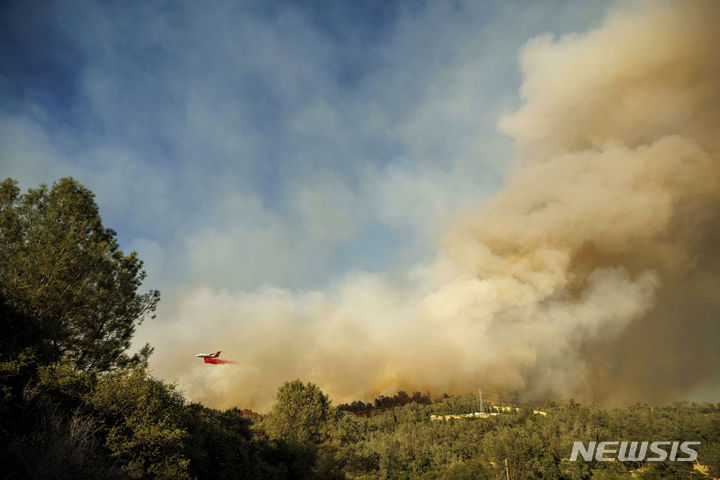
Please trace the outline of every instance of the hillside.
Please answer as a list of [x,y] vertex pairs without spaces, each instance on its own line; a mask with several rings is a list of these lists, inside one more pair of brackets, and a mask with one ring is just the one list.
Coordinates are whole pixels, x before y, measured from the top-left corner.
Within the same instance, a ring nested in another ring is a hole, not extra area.
[[[114,231],[103,226],[92,192],[71,178],[22,194],[12,179],[0,184],[0,309],[3,333],[0,339],[0,460],[5,478],[214,479],[465,479],[604,479],[627,478],[632,472],[648,479],[707,478],[720,476],[720,405],[684,403],[658,407],[642,405],[611,409],[547,402],[534,409],[504,401],[483,405],[475,394],[434,399],[428,394],[399,392],[367,403],[360,400],[335,407],[318,385],[297,380],[280,385],[273,409],[264,416],[238,406],[221,412],[189,401],[177,387],[152,376],[148,367],[151,345],[132,355],[128,350],[136,327],[155,310],[160,292],[138,293],[145,276],[140,258],[120,252]],[[699,441],[697,462],[651,462],[646,459],[631,462],[569,461],[574,442],[609,441]]]

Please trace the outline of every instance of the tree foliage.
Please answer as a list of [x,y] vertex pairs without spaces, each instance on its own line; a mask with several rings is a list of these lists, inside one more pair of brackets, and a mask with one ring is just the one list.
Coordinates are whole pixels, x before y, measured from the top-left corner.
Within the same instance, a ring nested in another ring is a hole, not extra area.
[[[0,385],[0,464],[4,479],[139,479],[186,478],[294,480],[303,479],[346,480],[441,480],[506,478],[505,461],[511,479],[581,480],[618,479],[634,476],[657,479],[700,479],[720,476],[720,405],[684,403],[661,407],[638,405],[625,408],[602,409],[571,402],[563,406],[548,401],[543,415],[526,408],[507,408],[498,416],[431,420],[431,416],[476,412],[480,406],[476,395],[447,396],[433,402],[428,395],[399,393],[369,402],[356,401],[336,409],[317,385],[296,380],[279,386],[276,404],[267,417],[245,415],[241,409],[219,411],[188,402],[177,388],[151,376],[144,363],[149,347],[133,358],[126,353],[136,326],[153,311],[160,295],[156,292],[137,293],[145,276],[136,254],[124,255],[118,248],[114,232],[103,226],[91,192],[71,179],[62,179],[50,188],[42,186],[23,195],[11,179],[0,184]],[[573,442],[604,440],[700,440],[698,463],[705,472],[681,462],[569,462]]]
[[271,439],[282,439],[288,441],[293,441],[301,445],[319,445],[328,439],[330,434],[330,424],[333,414],[329,398],[313,383],[303,384],[299,379],[291,382],[284,383],[278,390],[277,401],[268,417],[263,423],[264,430]]
[[159,292],[137,293],[146,275],[136,254],[124,255],[119,249],[114,231],[104,226],[92,193],[73,179],[65,178],[49,188],[43,185],[22,195],[15,181],[8,179],[0,184],[0,375],[0,462],[4,478],[85,479],[172,478],[260,478],[281,480],[307,477],[312,473],[316,458],[314,449],[309,455],[303,446],[280,439],[270,442],[261,431],[254,431],[238,409],[221,412],[188,403],[175,387],[150,376],[144,364],[151,351],[149,345],[132,357],[126,353],[137,325],[154,310],[159,299]]
[[114,371],[101,377],[89,398],[89,402],[100,416],[108,427],[106,444],[112,456],[118,459],[122,465],[122,470],[131,478],[183,479],[190,478],[187,472],[189,462],[183,455],[184,443],[188,436],[182,424],[184,403],[184,398],[173,387],[147,375],[143,366]]
[[[3,310],[11,315],[3,315],[3,329],[11,334],[3,340],[3,355],[13,355],[28,347],[35,349],[44,362],[53,362],[68,356],[81,368],[98,372],[130,363],[131,359],[126,353],[136,327],[145,316],[154,312],[160,294],[155,290],[139,295],[138,290],[146,275],[136,254],[125,255],[119,249],[114,230],[104,227],[92,192],[71,178],[62,178],[50,188],[44,185],[21,194],[16,182],[8,178],[0,186],[0,300]],[[144,360],[150,351],[148,346],[134,358],[135,362]],[[26,322],[18,326],[21,317]]]

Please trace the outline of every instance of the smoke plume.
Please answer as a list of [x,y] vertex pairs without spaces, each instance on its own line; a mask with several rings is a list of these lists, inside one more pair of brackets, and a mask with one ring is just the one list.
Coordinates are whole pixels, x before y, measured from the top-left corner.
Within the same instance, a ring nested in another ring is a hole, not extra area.
[[[612,11],[597,30],[556,39],[548,35],[529,42],[521,53],[523,107],[500,120],[500,128],[516,140],[517,160],[503,191],[473,212],[459,213],[458,226],[446,234],[435,262],[413,270],[400,282],[375,275],[354,274],[327,291],[293,292],[277,289],[230,293],[201,288],[185,292],[175,307],[178,329],[166,347],[161,339],[153,366],[161,376],[177,378],[190,397],[216,407],[241,406],[267,410],[281,381],[296,378],[315,382],[337,402],[367,398],[397,390],[460,393],[477,389],[525,398],[572,398],[603,403],[662,402],[715,386],[720,365],[720,115],[720,2],[694,1],[635,5]],[[188,352],[221,347],[238,365],[210,369],[185,357]]]

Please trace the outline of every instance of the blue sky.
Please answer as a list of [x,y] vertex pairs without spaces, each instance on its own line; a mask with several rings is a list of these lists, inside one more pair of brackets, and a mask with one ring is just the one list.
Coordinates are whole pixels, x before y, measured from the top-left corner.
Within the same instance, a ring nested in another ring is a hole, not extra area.
[[[663,190],[656,185],[607,193],[616,172],[607,161],[624,141],[631,159],[645,151],[638,141],[680,148],[664,136],[689,135],[689,141],[713,144],[714,105],[716,71],[710,18],[714,3],[608,2],[599,0],[346,2],[128,1],[0,1],[0,176],[16,178],[24,189],[72,175],[95,192],[105,224],[117,231],[122,250],[139,252],[149,275],[143,288],[160,288],[163,297],[155,321],[145,323],[134,338],[157,347],[150,366],[161,378],[176,379],[192,400],[266,407],[280,381],[302,376],[343,400],[366,398],[398,388],[473,391],[480,382],[510,391],[567,392],[584,367],[585,324],[613,326],[621,319],[640,331],[657,329],[656,348],[676,353],[676,376],[664,374],[662,385],[698,387],[698,398],[716,398],[717,380],[711,362],[707,379],[683,380],[695,353],[717,360],[710,314],[704,327],[709,345],[687,350],[662,302],[649,301],[655,263],[653,255],[634,278],[634,263],[609,270],[598,264],[598,286],[610,285],[614,302],[605,302],[602,288],[587,287],[579,302],[570,301],[553,260],[540,269],[549,288],[492,269],[515,264],[515,245],[571,232],[554,257],[536,244],[534,261],[572,256],[587,237],[646,259],[645,242],[625,241],[640,232],[651,247],[668,239],[643,226],[662,217],[655,206],[643,210],[643,193]],[[598,168],[575,179],[561,154],[545,183],[515,165],[514,158],[542,158],[583,148]],[[477,244],[477,231],[457,229],[458,219],[470,217],[491,241],[496,230],[509,247],[488,261],[486,244]],[[208,370],[190,354],[218,349],[239,363],[231,370]],[[524,214],[566,192],[559,216],[533,223]],[[606,359],[631,399],[637,382],[618,355]],[[676,84],[685,77],[662,74],[687,67],[702,74],[699,83]],[[677,293],[686,306],[685,292],[668,280],[657,289],[660,301]],[[699,254],[680,237],[677,251]],[[575,328],[544,328],[545,322],[565,322]],[[447,263],[442,244],[455,243]],[[652,368],[652,350],[638,368]],[[672,153],[659,165],[672,168]],[[602,21],[614,4],[622,7]],[[698,181],[717,177],[699,172]],[[557,308],[546,315],[550,299]]]
[[480,206],[485,198],[499,189],[512,160],[512,140],[496,131],[499,117],[520,105],[518,54],[525,42],[544,33],[582,32],[599,23],[608,3],[570,0],[521,2],[181,2],[177,1],[133,2],[2,2],[0,18],[0,172],[27,188],[73,175],[96,193],[105,223],[117,231],[123,250],[137,250],[150,274],[145,286],[161,289],[167,306],[183,288],[196,286],[250,291],[265,286],[294,289],[323,288],[354,272],[394,274],[430,259],[455,212]]

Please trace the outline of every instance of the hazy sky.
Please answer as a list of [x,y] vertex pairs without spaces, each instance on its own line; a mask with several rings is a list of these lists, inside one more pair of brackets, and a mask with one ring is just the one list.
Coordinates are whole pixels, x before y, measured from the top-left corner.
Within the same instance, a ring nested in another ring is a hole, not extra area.
[[146,286],[161,289],[167,304],[180,284],[251,290],[263,285],[297,288],[328,286],[351,271],[385,272],[400,269],[430,257],[450,215],[461,206],[476,205],[488,194],[497,190],[510,163],[511,141],[495,128],[500,114],[518,108],[518,51],[526,41],[539,34],[582,31],[598,23],[608,3],[571,1],[515,2],[223,2],[82,2],[2,2],[0,21],[0,174],[18,179],[23,189],[72,175],[95,192],[106,224],[117,230],[123,250],[137,250],[150,273]]
[[[157,346],[151,365],[164,378],[176,378],[197,399],[205,392],[262,407],[280,381],[304,372],[334,392],[365,395],[406,385],[461,389],[478,379],[499,385],[507,378],[488,377],[487,365],[513,365],[510,389],[516,391],[535,381],[537,392],[567,392],[550,383],[573,383],[579,373],[562,369],[571,354],[579,366],[588,337],[585,333],[557,347],[541,322],[575,322],[587,312],[591,322],[614,321],[602,289],[612,283],[614,306],[633,305],[616,316],[642,329],[663,309],[661,285],[676,296],[661,337],[647,346],[640,367],[651,368],[655,353],[676,343],[675,371],[687,371],[681,360],[696,337],[676,333],[687,311],[710,312],[701,320],[704,363],[713,367],[718,361],[715,298],[692,301],[674,285],[690,285],[680,273],[667,274],[641,251],[592,263],[583,311],[572,300],[572,267],[544,293],[533,281],[509,289],[506,274],[487,277],[513,292],[492,307],[471,304],[490,297],[472,277],[455,294],[441,267],[429,276],[424,269],[437,258],[438,244],[467,209],[482,209],[513,175],[529,182],[516,181],[489,212],[510,212],[507,227],[500,217],[481,216],[478,238],[505,244],[499,265],[515,265],[514,248],[528,248],[534,207],[517,211],[522,200],[557,196],[555,178],[573,193],[565,203],[580,210],[544,220],[537,230],[551,237],[562,230],[579,243],[565,252],[575,265],[584,261],[583,241],[613,250],[641,230],[652,246],[685,227],[677,225],[687,202],[683,185],[674,185],[667,221],[653,231],[636,216],[614,216],[606,181],[616,181],[612,170],[596,177],[572,164],[545,178],[546,192],[531,192],[535,172],[518,175],[513,139],[497,130],[500,119],[520,110],[504,128],[541,156],[575,151],[579,145],[621,169],[634,164],[613,150],[616,140],[628,147],[627,158],[645,158],[644,141],[660,152],[684,149],[666,136],[685,135],[713,154],[716,110],[700,108],[718,91],[703,42],[675,42],[666,29],[675,29],[673,9],[658,8],[636,32],[632,7],[603,24],[610,2],[572,0],[512,2],[179,2],[3,2],[0,15],[0,174],[18,179],[23,189],[72,175],[95,192],[105,224],[117,231],[123,250],[136,250],[147,265],[146,288],[159,288],[163,295],[157,318],[140,329],[135,339]],[[472,364],[463,381],[444,383],[444,371],[435,372],[434,383],[421,383],[426,372],[386,371],[398,359],[383,354],[412,355],[424,340],[460,370]],[[458,328],[449,344],[418,337],[393,351],[418,314],[404,311],[411,301]],[[353,338],[351,317],[369,325],[367,352],[352,350],[359,363],[373,356],[378,374],[355,391],[346,384]],[[222,349],[243,362],[230,377],[216,369],[211,378],[191,354]],[[528,339],[493,354],[513,323],[502,315],[522,318],[520,337]],[[709,1],[676,21],[691,34],[703,20],[701,8],[717,14]],[[669,375],[660,372],[643,398],[667,398]],[[703,372],[696,381],[678,382],[680,392],[697,385],[716,393],[719,379]],[[489,328],[481,335],[469,310],[488,307]],[[675,248],[714,260],[716,249],[691,247],[683,238]],[[524,302],[524,287],[533,289],[531,312],[506,314]],[[600,200],[586,205],[574,198],[580,184]],[[617,42],[646,42],[650,58]],[[345,370],[313,371],[318,362],[333,365],[343,360]],[[476,262],[467,249],[458,247],[459,264]],[[486,342],[486,357],[473,358],[475,347]],[[603,374],[619,379],[621,361]],[[524,84],[519,61],[527,42]],[[689,93],[675,96],[686,74]],[[552,315],[542,310],[555,301],[563,303]],[[293,346],[304,334],[308,352]],[[616,358],[618,353],[609,348],[597,358]],[[598,210],[586,224],[583,208]],[[608,241],[606,231],[619,231],[618,240]],[[715,223],[697,221],[714,235]],[[642,214],[660,211],[649,201]],[[644,384],[626,375],[623,385]],[[398,331],[373,330],[380,323]],[[629,39],[615,41],[616,30]],[[402,289],[415,281],[411,294]]]

